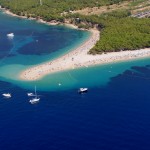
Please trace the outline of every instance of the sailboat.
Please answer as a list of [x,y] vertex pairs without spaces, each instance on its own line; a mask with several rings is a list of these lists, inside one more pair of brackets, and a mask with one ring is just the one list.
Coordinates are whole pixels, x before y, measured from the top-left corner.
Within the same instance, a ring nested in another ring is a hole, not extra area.
[[38,96],[36,92],[36,85],[35,88],[35,92],[33,96],[36,96],[30,100],[28,101],[32,104],[36,104],[35,103],[39,102],[40,98]]

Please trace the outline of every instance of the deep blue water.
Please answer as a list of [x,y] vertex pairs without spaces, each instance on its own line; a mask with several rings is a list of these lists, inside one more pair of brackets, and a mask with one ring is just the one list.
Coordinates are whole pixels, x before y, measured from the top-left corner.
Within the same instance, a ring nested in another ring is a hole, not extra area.
[[[55,53],[59,56],[68,50],[64,47],[74,47],[80,40],[83,41],[88,37],[87,33],[63,27],[51,27],[39,24],[33,21],[22,20],[0,14],[0,19],[3,20],[0,24],[0,54],[1,58],[0,67],[0,73],[1,79],[0,83],[0,150],[14,150],[18,149],[23,150],[103,150],[150,150],[150,96],[149,92],[150,86],[150,61],[148,58],[135,61],[112,64],[77,70],[61,73],[46,77],[42,80],[36,82],[37,88],[41,98],[40,102],[34,105],[30,104],[26,93],[33,90],[35,83],[26,83],[16,80],[15,75],[23,68],[32,64],[36,64],[48,59],[49,57],[53,58]],[[78,88],[82,86],[89,87],[89,92],[81,95],[77,93]],[[12,99],[6,99],[1,96],[5,92],[12,92]],[[7,39],[6,34],[14,31],[15,35],[13,40]],[[62,87],[53,88],[58,84],[61,80]],[[51,85],[54,90],[46,88]],[[63,40],[63,45],[57,42]],[[30,88],[26,84],[31,84]],[[26,36],[31,33],[32,36]],[[65,39],[61,38],[66,35]],[[30,58],[38,58],[34,60]],[[42,46],[45,49],[41,50]]]
[[150,150],[150,145],[149,141],[150,133],[150,96],[149,92],[150,84],[150,66],[145,66],[141,67],[135,66],[112,78],[111,79],[107,86],[91,88],[87,94],[81,95],[77,93],[77,89],[74,89],[61,92],[38,92],[41,96],[41,101],[35,105],[30,105],[26,93],[27,91],[8,83],[4,82],[0,82],[0,89],[7,90],[3,87],[10,89],[13,94],[13,98],[10,100],[0,99],[0,149],[9,149],[13,150],[17,149],[28,150],[39,149],[60,150],[97,150],[101,149],[122,150],[138,150]]

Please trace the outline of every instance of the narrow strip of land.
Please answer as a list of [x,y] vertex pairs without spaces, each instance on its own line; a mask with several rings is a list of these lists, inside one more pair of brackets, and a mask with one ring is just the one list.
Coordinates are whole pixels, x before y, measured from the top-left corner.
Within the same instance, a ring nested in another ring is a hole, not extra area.
[[[69,53],[59,58],[52,61],[47,62],[42,64],[40,64],[34,67],[32,67],[20,73],[20,79],[24,80],[28,80],[30,81],[34,80],[38,80],[45,76],[46,75],[62,71],[74,69],[82,67],[86,67],[101,64],[112,63],[120,61],[127,61],[131,59],[136,59],[144,57],[150,57],[150,48],[141,49],[139,50],[129,51],[113,52],[105,54],[97,55],[92,55],[88,54],[89,50],[98,42],[100,38],[100,34],[98,30],[89,30],[93,33],[92,34],[89,39],[76,49],[73,50]],[[10,12],[9,10],[3,9],[4,12],[10,15],[20,17]],[[58,24],[56,23],[46,22],[42,20],[39,19],[38,21],[49,24],[54,25]],[[25,18],[27,17],[22,17],[21,15],[21,18]],[[29,18],[32,19],[36,19],[34,18]],[[74,27],[76,26],[70,25]]]
[[92,34],[90,38],[84,43],[76,49],[65,55],[59,58],[52,61],[47,62],[43,64],[41,64],[21,72],[20,77],[23,80],[37,80],[49,74],[54,73],[61,71],[69,70],[78,68],[82,67],[86,67],[94,65],[110,63],[113,63],[119,61],[126,61],[130,59],[135,59],[145,57],[149,57],[150,55],[150,48],[143,49],[131,51],[113,52],[105,54],[99,55],[92,55],[88,54],[88,52],[96,43],[99,39],[99,31],[95,30],[91,30]]

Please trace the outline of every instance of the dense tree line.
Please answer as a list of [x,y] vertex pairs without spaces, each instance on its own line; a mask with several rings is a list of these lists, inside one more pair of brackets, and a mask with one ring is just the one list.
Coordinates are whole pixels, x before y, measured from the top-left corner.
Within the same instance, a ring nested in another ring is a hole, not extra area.
[[0,0],[0,4],[1,6],[9,9],[14,13],[20,15],[24,15],[34,17],[39,17],[39,16],[44,20],[48,21],[53,20],[58,20],[62,21],[64,18],[64,17],[59,15],[63,12],[70,12],[70,11],[82,9],[86,7],[95,7],[95,6],[99,7],[105,5],[110,5],[116,3],[118,3],[123,1],[125,0],[42,0],[42,5],[40,5],[40,0],[4,0]]
[[101,38],[100,40],[90,52],[94,54],[95,53],[100,53],[105,52],[116,51],[133,50],[148,47],[150,47],[150,20],[145,18],[146,19],[129,18],[123,18],[119,19],[109,18],[105,22],[106,27],[103,29],[102,30],[101,34]]
[[40,5],[40,0],[26,0],[28,1],[20,0],[0,0],[0,5],[11,10],[14,13],[18,15],[30,17],[41,18],[46,21],[56,20],[62,22],[66,19],[72,23],[78,25],[79,28],[85,28],[87,29],[96,26],[101,32],[100,40],[97,43],[94,48],[91,49],[89,53],[93,54],[113,51],[117,51],[132,50],[141,48],[150,47],[150,19],[144,19],[130,18],[130,10],[120,10],[109,13],[102,14],[101,16],[94,15],[90,16],[84,16],[84,15],[68,13],[67,15],[61,15],[62,12],[69,12],[73,10],[81,9],[87,7],[92,7],[96,6],[98,7],[104,5],[109,5],[123,1],[124,0],[62,0],[42,0],[42,5]]
[[95,46],[91,49],[89,53],[94,54],[106,52],[112,52],[128,50],[133,50],[143,48],[150,47],[150,19],[148,18],[139,19],[130,17],[130,11],[128,10],[121,10],[117,11],[112,11],[114,12],[104,14],[100,16],[92,15],[94,16],[85,16],[78,14],[74,14],[72,19],[74,18],[78,18],[78,21],[76,21],[76,24],[83,24],[88,28],[93,27],[93,25],[97,25],[97,29],[98,27],[101,32],[100,35],[100,39]]

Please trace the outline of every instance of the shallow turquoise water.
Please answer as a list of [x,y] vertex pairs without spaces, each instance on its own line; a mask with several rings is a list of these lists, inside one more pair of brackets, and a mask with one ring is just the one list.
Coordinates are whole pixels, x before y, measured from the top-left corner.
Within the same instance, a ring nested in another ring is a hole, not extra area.
[[[0,75],[1,79],[9,82],[13,82],[15,85],[18,81],[20,85],[19,77],[18,77],[21,71],[35,65],[54,59],[65,54],[73,49],[77,47],[85,41],[89,37],[91,33],[87,31],[83,31],[74,29],[64,26],[51,26],[40,23],[35,22],[37,21],[32,20],[22,19],[14,17],[9,16],[1,12],[0,14],[0,18],[2,22],[0,24],[0,31],[1,35],[0,44],[0,71],[1,69]],[[8,39],[6,35],[12,32],[16,35],[13,39]],[[24,84],[30,85],[28,82],[21,82],[22,86]]]
[[[69,70],[62,72],[55,73],[50,75],[48,75],[39,80],[35,81],[23,81],[19,80],[16,74],[19,74],[20,70],[23,70],[22,66],[16,65],[11,66],[11,65],[6,68],[10,70],[8,71],[14,72],[14,74],[7,74],[8,72],[5,67],[1,68],[2,72],[2,75],[6,77],[7,75],[8,79],[4,78],[2,80],[11,82],[26,89],[33,89],[33,86],[36,85],[40,91],[53,91],[64,90],[73,89],[81,87],[89,87],[87,88],[94,87],[105,87],[109,82],[111,78],[120,74],[126,70],[131,68],[133,66],[144,66],[148,64],[150,64],[150,59],[148,58],[143,58],[145,59],[134,60],[126,62],[122,62],[111,64],[100,65],[94,66],[87,68],[82,68],[74,70]],[[61,83],[61,86],[59,86],[59,83]],[[134,76],[131,77],[134,78]]]
[[[136,60],[125,62],[120,62],[113,64],[100,65],[92,67],[76,69],[77,70],[68,70],[63,72],[59,72],[54,74],[48,75],[37,81],[21,81],[19,77],[20,72],[32,66],[54,59],[62,55],[75,48],[84,42],[90,36],[90,32],[72,29],[64,26],[50,26],[32,21],[34,20],[21,19],[13,17],[0,13],[0,19],[4,21],[0,23],[0,32],[2,37],[0,40],[0,57],[1,55],[0,64],[0,76],[1,80],[13,83],[23,88],[32,89],[36,83],[38,90],[45,91],[65,90],[70,89],[82,87],[89,87],[106,86],[109,81],[111,77],[115,76],[121,73],[132,66],[136,65],[140,66],[145,65],[150,63],[149,58]],[[5,34],[12,32],[15,34],[14,39],[8,39]],[[61,86],[57,85],[61,82]]]

